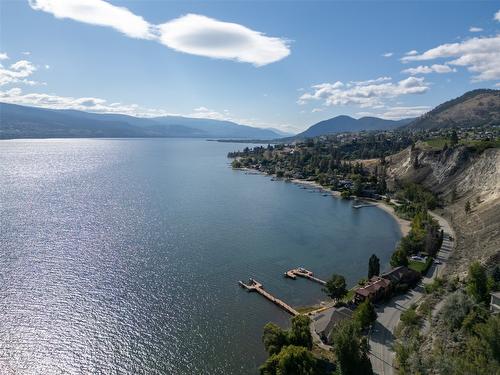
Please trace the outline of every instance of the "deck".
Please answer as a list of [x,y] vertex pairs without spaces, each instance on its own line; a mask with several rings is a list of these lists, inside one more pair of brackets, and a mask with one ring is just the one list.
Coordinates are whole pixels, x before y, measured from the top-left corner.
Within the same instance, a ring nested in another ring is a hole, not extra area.
[[326,285],[326,281],[320,279],[314,276],[313,272],[305,269],[303,268],[295,268],[285,272],[284,276],[292,279],[295,280],[297,276],[309,279],[310,280],[318,283],[322,285]]
[[250,278],[248,285],[242,281],[237,282],[241,287],[246,289],[250,292],[256,292],[260,294],[292,315],[295,316],[299,315],[299,312],[298,312],[290,306],[281,300],[275,297],[263,289],[263,285],[254,279]]

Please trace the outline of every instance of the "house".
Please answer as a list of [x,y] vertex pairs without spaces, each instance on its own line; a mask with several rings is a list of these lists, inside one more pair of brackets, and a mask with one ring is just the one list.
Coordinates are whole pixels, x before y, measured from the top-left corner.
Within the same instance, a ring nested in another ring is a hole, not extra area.
[[356,302],[362,302],[367,299],[371,301],[376,301],[380,299],[389,295],[391,288],[391,281],[385,278],[374,276],[368,282],[368,283],[361,287],[356,290],[354,298]]
[[324,343],[331,344],[331,339],[335,326],[340,322],[347,319],[352,319],[353,311],[348,308],[344,307],[336,308],[333,307],[318,314],[313,317],[314,328],[316,332]]
[[381,277],[385,279],[390,281],[393,287],[400,285],[405,284],[409,286],[414,286],[419,281],[421,277],[420,273],[414,270],[408,268],[404,266],[400,266],[395,268],[388,272],[382,274]]
[[495,314],[500,313],[500,292],[493,292],[489,295],[491,295],[490,306],[490,311]]

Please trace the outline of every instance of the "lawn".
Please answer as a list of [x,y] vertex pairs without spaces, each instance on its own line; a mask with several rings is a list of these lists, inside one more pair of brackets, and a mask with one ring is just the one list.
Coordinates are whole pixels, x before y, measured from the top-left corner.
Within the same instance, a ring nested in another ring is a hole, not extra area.
[[414,260],[409,260],[408,263],[408,268],[412,269],[421,273],[421,274],[425,274],[428,268],[427,262],[422,262]]

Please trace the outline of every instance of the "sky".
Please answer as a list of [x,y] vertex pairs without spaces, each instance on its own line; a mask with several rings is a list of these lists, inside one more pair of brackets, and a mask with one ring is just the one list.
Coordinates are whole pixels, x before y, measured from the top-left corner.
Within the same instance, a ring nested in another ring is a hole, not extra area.
[[343,114],[355,117],[374,116],[390,119],[418,116],[445,101],[477,88],[500,88],[500,1],[419,1],[338,1],[114,1],[92,0],[0,0],[0,101],[49,108],[68,108],[96,112],[122,113],[139,116],[178,115],[229,120],[256,127],[271,127],[290,132],[299,132],[319,121]]

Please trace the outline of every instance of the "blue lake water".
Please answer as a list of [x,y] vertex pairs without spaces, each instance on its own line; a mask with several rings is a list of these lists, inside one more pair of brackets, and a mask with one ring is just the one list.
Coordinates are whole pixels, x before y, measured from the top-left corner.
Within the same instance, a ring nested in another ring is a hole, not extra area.
[[70,139],[66,140],[22,140],[0,141],[0,374],[254,374],[266,356],[260,340],[263,325],[269,320],[286,326],[290,316],[260,296],[245,292],[236,285],[251,276],[262,282],[267,290],[294,306],[316,303],[324,296],[319,285],[303,279],[294,281],[283,278],[283,271],[302,265],[324,279],[333,273],[343,273],[351,284],[367,273],[368,257],[373,253],[379,255],[383,268],[401,235],[396,222],[385,212],[376,208],[354,210],[350,202],[302,189],[294,184],[271,181],[269,177],[232,170],[226,157],[228,151],[242,149],[245,145],[194,140],[162,139],[109,140],[105,139]]

